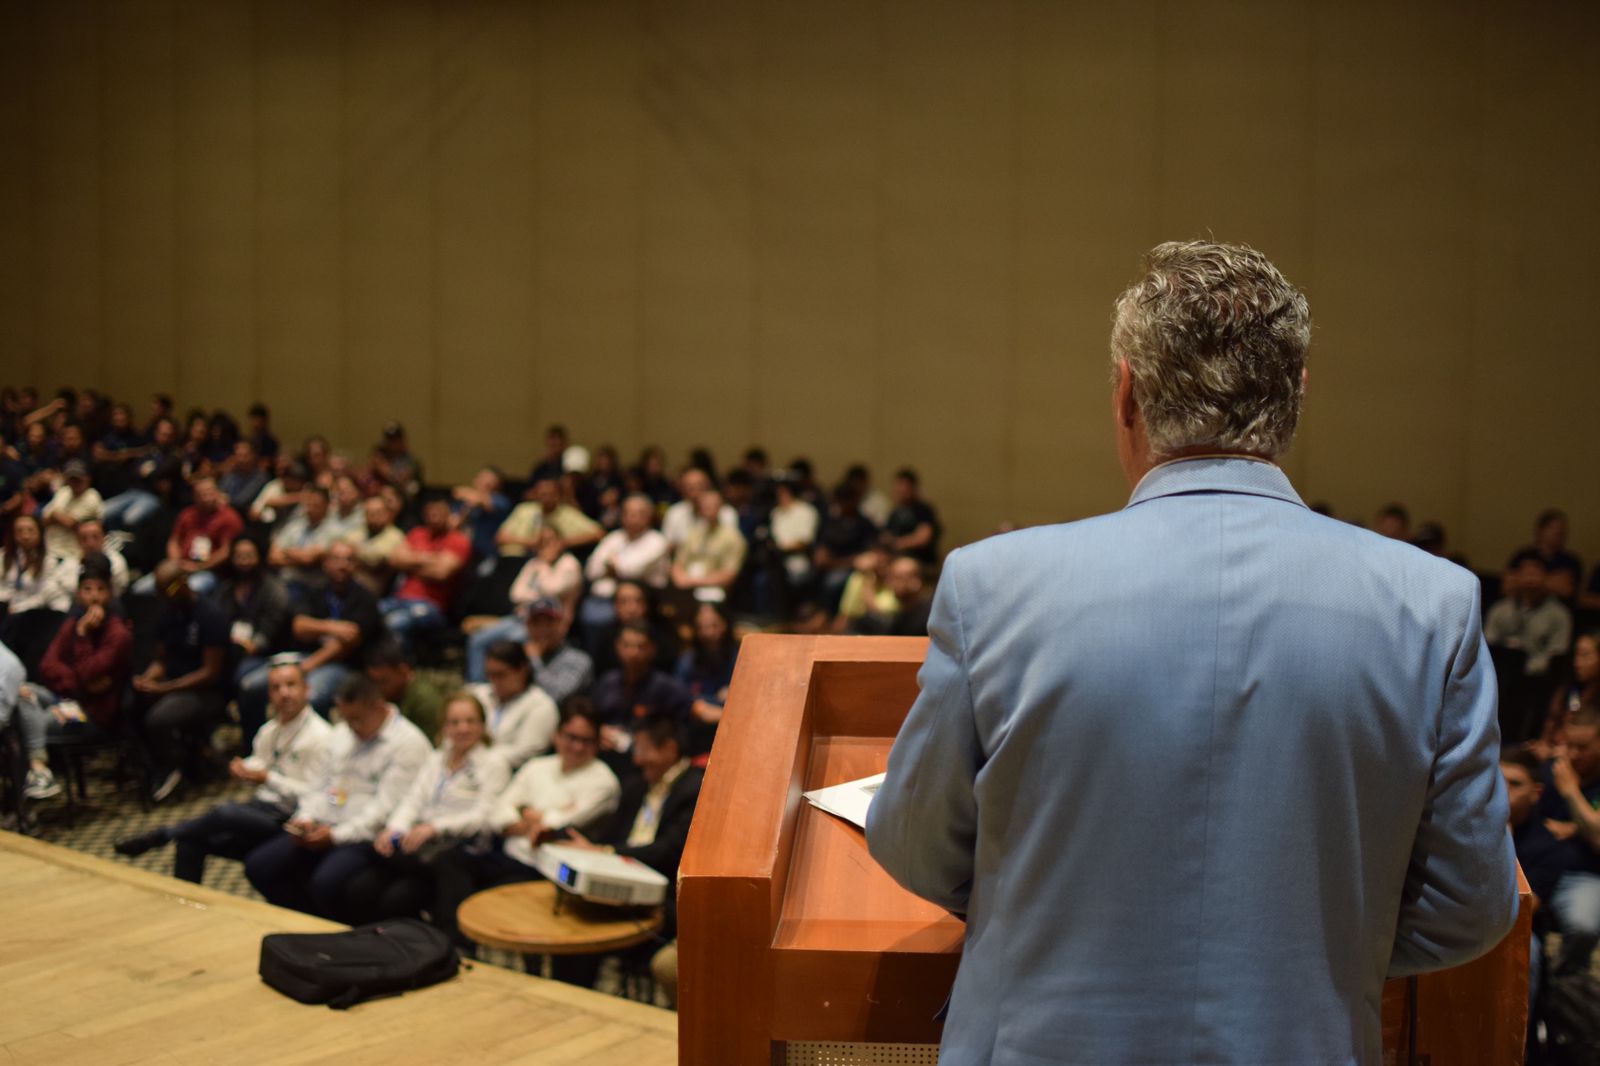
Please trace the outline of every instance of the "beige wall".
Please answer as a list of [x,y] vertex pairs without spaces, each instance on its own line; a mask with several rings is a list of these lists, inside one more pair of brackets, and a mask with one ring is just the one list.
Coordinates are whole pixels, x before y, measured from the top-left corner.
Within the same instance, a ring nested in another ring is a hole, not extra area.
[[959,540],[1006,520],[1035,523],[1112,508],[1124,498],[1108,436],[1105,353],[1110,301],[1155,241],[1205,233],[1258,245],[1308,291],[1317,325],[1309,416],[1289,466],[1305,494],[1364,517],[1391,497],[1444,522],[1478,562],[1493,563],[1522,538],[1534,509],[1566,504],[1587,558],[1600,557],[1600,434],[1592,430],[1600,382],[1594,315],[1600,218],[1600,8],[1588,3],[1249,3],[609,2],[37,2],[0,8],[0,378],[98,384],[125,395],[167,388],[184,404],[272,403],[286,438],[320,428],[343,447],[365,447],[384,418],[401,417],[434,475],[459,479],[482,459],[525,468],[544,422],[562,419],[587,443],[711,445],[723,459],[760,440],[781,459],[805,451],[828,477],[849,460],[918,465]]

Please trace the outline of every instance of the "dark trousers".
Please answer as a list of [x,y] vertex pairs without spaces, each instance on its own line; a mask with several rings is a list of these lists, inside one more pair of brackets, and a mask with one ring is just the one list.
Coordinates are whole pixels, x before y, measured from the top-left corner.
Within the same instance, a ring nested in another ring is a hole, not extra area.
[[374,854],[368,842],[338,845],[327,851],[316,851],[301,847],[297,837],[281,831],[252,850],[245,859],[245,871],[248,880],[269,903],[347,923],[349,918],[344,909],[344,891],[346,883],[372,861]]
[[221,692],[213,689],[193,689],[165,694],[156,699],[145,714],[143,727],[144,737],[152,758],[158,779],[174,769],[182,769],[191,750],[197,748],[205,730],[220,720],[225,707],[225,698]]
[[419,917],[424,910],[431,910],[434,897],[434,865],[414,855],[396,853],[386,858],[374,851],[368,864],[352,876],[345,884],[343,906],[353,925],[401,917]]
[[278,834],[287,815],[283,810],[265,802],[251,800],[244,803],[225,803],[217,805],[205,814],[173,826],[166,832],[176,845],[174,876],[198,884],[202,879],[208,854],[242,860],[255,848]]
[[435,891],[431,916],[433,924],[450,935],[460,945],[470,949],[476,946],[461,934],[456,923],[457,908],[472,894],[496,886],[539,879],[540,875],[533,869],[507,857],[498,850],[480,853],[458,846],[438,856],[433,862]]

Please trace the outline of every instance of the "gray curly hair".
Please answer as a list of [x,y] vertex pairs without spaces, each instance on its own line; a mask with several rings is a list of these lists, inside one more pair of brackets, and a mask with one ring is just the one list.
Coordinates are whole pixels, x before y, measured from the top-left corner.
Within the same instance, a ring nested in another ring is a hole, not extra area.
[[1145,255],[1146,275],[1117,297],[1110,345],[1115,379],[1118,362],[1126,360],[1152,452],[1159,458],[1193,447],[1210,447],[1276,456],[1287,450],[1296,429],[1303,395],[1303,368],[1311,330],[1308,302],[1267,258],[1249,246],[1195,241],[1162,243]]

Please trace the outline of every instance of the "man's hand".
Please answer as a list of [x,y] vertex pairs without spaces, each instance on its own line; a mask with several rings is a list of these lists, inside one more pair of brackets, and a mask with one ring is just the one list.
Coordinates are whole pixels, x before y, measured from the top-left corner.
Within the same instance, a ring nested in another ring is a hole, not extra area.
[[319,823],[301,823],[307,827],[298,837],[297,842],[300,847],[314,851],[326,851],[331,849],[334,845],[330,827]]
[[614,725],[603,725],[601,729],[600,746],[603,750],[612,751],[623,751],[627,749],[628,734],[626,730]]
[[1570,802],[1575,794],[1581,800],[1581,783],[1566,751],[1560,751],[1552,763],[1553,781],[1558,792]]
[[401,842],[401,848],[406,855],[415,854],[437,835],[434,826],[425,823],[413,826],[405,835]]
[[386,828],[373,843],[375,852],[385,858],[392,857],[395,849],[394,842],[394,833]]
[[156,680],[146,675],[140,675],[133,680],[132,686],[136,692],[147,695],[162,695],[168,691],[170,686],[165,682]]
[[86,609],[77,624],[76,631],[80,637],[85,637],[103,625],[106,616],[104,607],[97,604]]
[[256,784],[261,784],[266,782],[269,773],[263,769],[255,769],[248,766],[243,759],[236,757],[229,762],[229,771],[232,776],[239,780]]
[[1575,822],[1546,819],[1545,823],[1546,827],[1557,840],[1565,841],[1573,838],[1576,834],[1577,827]]
[[568,829],[569,839],[560,841],[561,844],[583,850],[602,851],[608,850],[604,846],[594,843],[588,839],[576,829]]
[[723,707],[702,699],[695,699],[691,707],[692,714],[697,720],[707,723],[716,723],[720,721],[723,715]]

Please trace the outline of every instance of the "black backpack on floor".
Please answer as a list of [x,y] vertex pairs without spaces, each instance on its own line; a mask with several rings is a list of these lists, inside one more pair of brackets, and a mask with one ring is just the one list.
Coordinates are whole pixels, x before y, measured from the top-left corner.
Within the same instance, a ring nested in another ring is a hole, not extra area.
[[360,926],[345,932],[322,934],[271,934],[263,938],[258,973],[266,984],[304,1004],[325,1004],[334,1009],[344,1009],[368,999],[425,987],[453,977],[459,969],[459,956],[447,935],[431,926],[409,918]]

